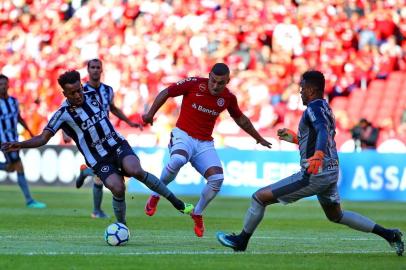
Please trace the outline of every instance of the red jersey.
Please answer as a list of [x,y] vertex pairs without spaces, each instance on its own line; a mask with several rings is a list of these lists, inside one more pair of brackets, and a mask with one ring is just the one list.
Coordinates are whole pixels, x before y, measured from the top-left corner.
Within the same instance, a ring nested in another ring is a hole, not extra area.
[[169,96],[172,97],[183,95],[180,114],[176,124],[176,126],[186,132],[192,137],[201,140],[213,140],[212,134],[216,120],[221,112],[227,109],[231,116],[235,118],[241,117],[242,113],[238,105],[236,96],[233,94],[226,88],[217,97],[211,94],[208,89],[208,79],[204,78],[190,77],[169,86],[168,91]]

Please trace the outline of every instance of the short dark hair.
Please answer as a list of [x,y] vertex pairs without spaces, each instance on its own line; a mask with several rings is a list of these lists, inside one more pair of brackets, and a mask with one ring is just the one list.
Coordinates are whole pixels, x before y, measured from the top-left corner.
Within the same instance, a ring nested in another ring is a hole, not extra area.
[[60,86],[64,89],[64,85],[67,84],[72,84],[76,82],[81,80],[80,74],[78,71],[74,70],[71,70],[67,71],[58,77],[58,82]]
[[302,75],[302,79],[306,85],[311,87],[315,89],[319,94],[323,94],[324,93],[325,83],[325,79],[323,73],[319,71],[315,70],[310,70],[312,71],[307,71]]
[[230,74],[230,72],[229,68],[226,64],[222,63],[217,63],[212,67],[211,72],[218,76],[222,76]]
[[7,76],[3,74],[0,74],[0,79],[5,79],[7,82],[9,80]]
[[87,63],[87,68],[89,68],[91,63],[94,62],[100,62],[102,65],[102,61],[98,58],[96,58],[89,60]]

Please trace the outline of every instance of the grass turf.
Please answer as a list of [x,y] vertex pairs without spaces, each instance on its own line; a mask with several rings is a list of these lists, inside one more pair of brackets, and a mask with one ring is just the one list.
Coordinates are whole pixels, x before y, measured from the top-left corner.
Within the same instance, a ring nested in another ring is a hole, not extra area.
[[[208,208],[205,214],[206,231],[204,238],[196,238],[193,232],[193,222],[189,217],[178,213],[166,200],[161,200],[156,215],[149,218],[142,212],[147,196],[138,194],[127,194],[127,221],[131,234],[130,242],[125,247],[110,247],[103,240],[104,229],[114,221],[110,193],[104,193],[103,209],[112,217],[108,219],[91,219],[92,201],[91,190],[60,187],[32,188],[35,198],[48,204],[48,209],[29,209],[24,206],[22,195],[17,186],[0,186],[0,269],[180,269],[346,269],[406,269],[405,257],[398,257],[385,241],[375,235],[358,232],[341,225],[333,224],[327,221],[316,201],[302,201],[288,206],[276,205],[268,207],[266,215],[252,239],[246,253],[235,253],[219,244],[215,238],[216,231],[237,232],[241,230],[243,219],[249,204],[249,198],[231,198],[217,197]],[[343,207],[349,210],[356,211],[371,218],[383,226],[399,228],[406,232],[406,203],[372,202],[344,202]],[[188,202],[197,203],[197,197],[182,197]]]

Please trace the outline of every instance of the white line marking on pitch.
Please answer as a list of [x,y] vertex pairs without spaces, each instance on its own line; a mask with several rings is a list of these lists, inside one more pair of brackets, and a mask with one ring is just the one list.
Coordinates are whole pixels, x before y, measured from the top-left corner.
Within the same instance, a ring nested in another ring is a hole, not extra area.
[[299,252],[291,251],[253,251],[243,252],[221,251],[155,251],[151,252],[123,252],[119,253],[97,252],[38,252],[16,253],[12,254],[25,255],[49,255],[53,256],[60,255],[115,255],[129,256],[138,255],[140,256],[145,255],[231,255],[229,254],[246,255],[297,255],[304,254],[302,255],[310,254],[308,255],[317,254],[371,254],[390,253],[394,253],[389,251],[333,251],[329,252],[321,251],[309,251],[305,252],[297,251]]

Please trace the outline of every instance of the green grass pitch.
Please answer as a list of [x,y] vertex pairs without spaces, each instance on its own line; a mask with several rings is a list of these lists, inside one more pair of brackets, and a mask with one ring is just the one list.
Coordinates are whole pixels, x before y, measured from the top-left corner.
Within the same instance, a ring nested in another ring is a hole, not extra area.
[[[398,257],[385,241],[375,235],[358,232],[327,221],[317,202],[313,200],[301,201],[288,206],[276,205],[267,208],[265,218],[254,235],[245,253],[235,253],[219,244],[214,236],[217,231],[240,232],[245,212],[249,205],[250,198],[230,198],[219,196],[210,205],[205,214],[206,231],[204,238],[197,238],[193,232],[193,224],[190,217],[180,214],[165,200],[161,200],[156,215],[150,218],[144,214],[143,209],[147,196],[138,194],[127,194],[127,208],[128,226],[131,232],[131,239],[126,247],[110,247],[103,240],[104,229],[113,222],[113,218],[101,220],[91,219],[92,201],[91,189],[85,188],[80,190],[64,187],[35,187],[31,189],[36,198],[49,204],[47,209],[27,209],[23,203],[23,197],[17,186],[2,186],[0,188],[0,269],[167,269],[337,269],[399,269],[406,270],[406,256]],[[364,214],[384,226],[400,228],[404,233],[406,229],[406,204],[397,202],[343,202],[343,208]],[[106,213],[113,217],[110,192],[105,192],[103,206]],[[182,197],[186,202],[197,203],[197,197]]]

